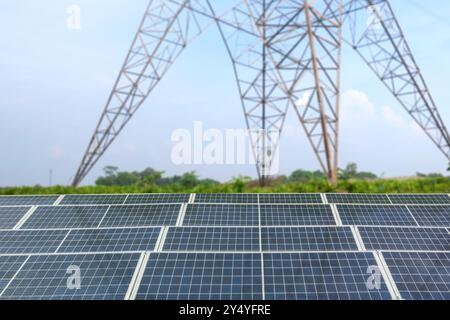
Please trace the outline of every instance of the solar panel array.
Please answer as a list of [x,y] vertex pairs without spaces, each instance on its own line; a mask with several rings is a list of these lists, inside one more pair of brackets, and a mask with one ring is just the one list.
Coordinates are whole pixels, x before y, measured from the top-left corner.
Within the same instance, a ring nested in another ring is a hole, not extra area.
[[364,299],[450,299],[450,195],[319,194],[137,194],[131,195],[0,196],[0,299],[94,299],[204,300],[213,299],[235,300]]

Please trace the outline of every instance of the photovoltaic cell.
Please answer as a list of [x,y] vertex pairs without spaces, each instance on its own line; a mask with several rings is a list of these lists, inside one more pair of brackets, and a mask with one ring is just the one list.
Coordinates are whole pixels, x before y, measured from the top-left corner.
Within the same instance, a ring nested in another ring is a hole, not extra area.
[[90,228],[97,227],[109,207],[105,206],[96,207],[92,206],[54,206],[52,207],[38,207],[36,210],[20,229],[47,229],[70,228]]
[[259,199],[260,203],[267,204],[322,204],[323,202],[320,194],[260,194]]
[[66,195],[63,199],[60,204],[63,205],[106,205],[119,204],[123,204],[128,195],[121,195],[109,194],[107,195]]
[[56,200],[57,200],[59,196],[0,196],[0,206],[18,206],[25,205],[23,206],[44,205],[53,205]]
[[[78,254],[71,255],[31,256],[24,266],[4,292],[0,299],[29,300],[113,300],[124,299],[141,254],[94,254],[88,255]],[[77,270],[82,279],[78,290],[75,281],[70,282],[69,275],[75,275]]]
[[179,228],[169,228],[163,247],[163,251],[260,251],[259,236],[259,228],[245,227],[247,228],[231,227],[183,227]]
[[0,231],[0,254],[25,254],[48,253],[54,253],[68,232],[67,230],[28,230],[24,231]]
[[195,198],[195,203],[206,203],[225,204],[229,203],[230,204],[258,204],[258,194],[197,194]]
[[189,202],[190,194],[134,194],[128,196],[124,204],[161,204],[180,203],[184,203]]
[[406,206],[378,205],[337,205],[338,212],[344,225],[377,226],[417,226],[417,224]]
[[389,195],[390,200],[395,204],[413,204],[422,205],[420,204],[427,205],[450,205],[450,197],[445,194],[434,195],[432,194],[428,195],[410,194],[395,194],[393,195]]
[[391,204],[391,203],[387,195],[383,194],[326,194],[326,196],[328,203],[337,204]]
[[176,225],[181,206],[181,204],[168,204],[166,205],[136,205],[114,206],[112,205],[101,224],[101,227],[138,227],[161,226]]
[[311,226],[316,225],[327,226],[336,225],[330,205],[260,205],[261,217],[261,224],[265,226]]
[[380,289],[368,287],[368,280],[372,274],[371,268],[377,268],[377,264],[372,253],[360,252],[356,253],[264,253],[264,281],[267,300],[383,300],[392,299],[382,278]]
[[232,205],[226,204],[222,205],[206,204],[191,204],[187,206],[183,224],[185,226],[258,226],[259,222],[258,211],[258,205]]
[[140,300],[254,300],[262,300],[261,254],[241,253],[151,253],[136,298]]
[[26,258],[25,256],[0,256],[0,295],[7,285],[11,280],[22,265],[25,262]]
[[410,300],[450,300],[450,252],[383,252],[383,255],[399,291],[403,299]]
[[396,227],[392,228],[384,227],[360,227],[359,230],[366,249],[371,250],[404,251],[414,250],[421,251],[450,251],[450,239],[449,235],[445,229]]
[[57,253],[98,252],[116,252],[139,251],[153,251],[155,247],[161,228],[132,228],[130,229],[89,229],[71,230],[69,234],[62,244]]
[[450,205],[445,206],[443,205],[436,206],[407,206],[419,224],[420,226],[439,227],[450,227]]
[[0,229],[11,229],[15,227],[15,226],[30,209],[32,207],[0,207]]
[[262,228],[261,232],[263,251],[270,251],[346,251],[359,250],[350,227],[283,227],[281,228]]

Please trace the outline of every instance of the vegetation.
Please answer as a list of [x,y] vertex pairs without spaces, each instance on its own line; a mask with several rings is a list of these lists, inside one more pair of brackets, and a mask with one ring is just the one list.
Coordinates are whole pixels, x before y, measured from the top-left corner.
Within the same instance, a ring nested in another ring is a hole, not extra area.
[[200,179],[195,172],[189,172],[179,176],[166,177],[163,172],[148,168],[141,172],[120,172],[117,167],[109,166],[104,169],[104,176],[97,179],[95,186],[86,186],[77,188],[61,186],[47,187],[40,186],[0,188],[0,194],[6,195],[10,194],[96,194],[119,193],[265,193],[303,193],[326,192],[369,193],[450,193],[450,178],[439,174],[432,174],[428,175],[419,173],[415,177],[398,179],[383,179],[370,172],[359,172],[356,164],[349,164],[346,168],[339,171],[340,180],[336,186],[330,185],[321,171],[312,172],[299,169],[288,176],[279,176],[269,181],[268,186],[261,188],[257,182],[247,177],[238,176],[228,183],[222,183],[209,179]]

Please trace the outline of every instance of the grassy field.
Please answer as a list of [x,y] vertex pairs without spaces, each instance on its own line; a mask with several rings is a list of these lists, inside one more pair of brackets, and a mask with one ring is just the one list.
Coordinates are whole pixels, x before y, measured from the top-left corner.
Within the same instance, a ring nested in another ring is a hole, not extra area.
[[48,194],[99,194],[142,193],[314,193],[318,192],[325,193],[335,192],[342,193],[450,193],[450,178],[446,177],[438,178],[418,178],[402,179],[344,180],[340,181],[337,186],[330,186],[327,181],[322,179],[315,179],[307,182],[299,183],[278,183],[274,182],[271,186],[262,188],[253,183],[238,179],[234,180],[233,182],[221,184],[209,183],[202,183],[191,186],[181,183],[174,183],[169,185],[161,186],[150,184],[143,184],[128,186],[87,186],[76,188],[62,186],[46,187],[37,186],[21,187],[0,188],[0,195]]

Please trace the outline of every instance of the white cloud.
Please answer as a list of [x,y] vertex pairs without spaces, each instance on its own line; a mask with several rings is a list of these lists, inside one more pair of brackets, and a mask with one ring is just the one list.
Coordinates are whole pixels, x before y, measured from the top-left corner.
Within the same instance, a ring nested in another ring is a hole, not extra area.
[[375,117],[375,109],[374,105],[370,100],[367,94],[361,91],[351,89],[345,92],[344,92],[341,99],[342,99],[341,117],[344,122],[353,121],[364,119],[369,119]]

